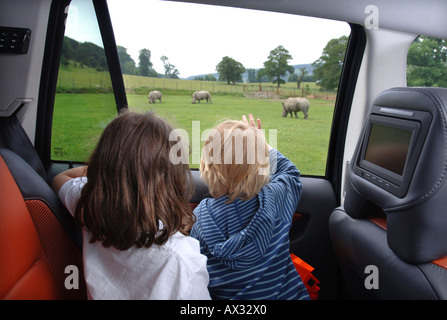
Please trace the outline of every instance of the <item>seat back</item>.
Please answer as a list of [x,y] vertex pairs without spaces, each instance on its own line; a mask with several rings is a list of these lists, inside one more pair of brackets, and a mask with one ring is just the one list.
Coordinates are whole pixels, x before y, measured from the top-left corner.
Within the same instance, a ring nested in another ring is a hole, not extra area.
[[[344,204],[333,212],[330,218],[330,234],[350,298],[409,299],[447,299],[447,265],[444,258],[447,254],[447,179],[447,88],[393,88],[381,93],[375,100],[366,119],[365,126],[348,169]],[[378,133],[380,128],[385,134],[381,137]],[[373,147],[377,151],[375,155],[371,151]]]
[[75,226],[72,218],[47,183],[21,158],[16,154],[8,149],[0,148],[0,285],[0,298],[5,299],[86,299],[86,289],[83,274],[80,230]]

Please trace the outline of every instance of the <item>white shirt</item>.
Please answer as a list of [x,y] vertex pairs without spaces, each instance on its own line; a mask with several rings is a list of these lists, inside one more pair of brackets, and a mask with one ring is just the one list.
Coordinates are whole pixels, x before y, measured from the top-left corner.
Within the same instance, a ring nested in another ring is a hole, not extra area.
[[[149,248],[138,248],[134,246],[127,250],[120,251],[112,247],[104,248],[100,242],[90,243],[91,234],[83,230],[83,260],[85,277],[89,299],[121,299],[198,300],[210,299],[208,288],[209,277],[206,266],[207,258],[201,254],[199,242],[195,239],[177,232],[162,246],[153,245]],[[68,180],[59,191],[59,197],[72,215],[80,195],[81,190],[87,181],[85,177]]]

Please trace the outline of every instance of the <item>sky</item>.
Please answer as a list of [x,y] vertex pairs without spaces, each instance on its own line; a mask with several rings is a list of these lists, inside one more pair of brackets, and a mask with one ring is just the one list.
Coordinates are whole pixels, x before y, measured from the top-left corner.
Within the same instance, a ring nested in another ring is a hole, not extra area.
[[[350,29],[347,23],[293,15],[206,5],[189,4],[176,2],[152,0],[107,0],[117,45],[123,46],[138,65],[139,50],[144,48],[151,50],[151,61],[157,73],[165,73],[160,56],[167,56],[170,63],[176,67],[181,78],[197,75],[215,73],[217,65],[226,55],[243,64],[245,68],[262,68],[271,51],[280,45],[287,49],[294,59],[289,60],[290,65],[313,63],[318,59],[329,40],[349,34]],[[84,15],[85,9],[81,0],[72,0],[66,26],[66,35],[78,41],[89,41],[102,46],[98,33],[87,31],[98,27],[91,24],[94,15]],[[92,8],[87,8],[92,12]]]

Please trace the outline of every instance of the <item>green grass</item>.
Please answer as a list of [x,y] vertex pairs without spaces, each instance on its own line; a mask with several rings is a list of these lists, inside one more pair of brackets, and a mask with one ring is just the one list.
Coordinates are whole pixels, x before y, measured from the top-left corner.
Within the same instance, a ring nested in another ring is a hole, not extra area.
[[113,94],[56,94],[53,118],[51,149],[52,160],[82,161],[86,161],[97,142],[104,128],[116,115],[116,105]]
[[[333,102],[325,100],[312,100],[308,119],[304,121],[302,112],[297,115],[301,118],[281,117],[282,107],[280,100],[212,95],[213,104],[192,104],[189,96],[167,96],[163,98],[163,102],[149,105],[145,96],[137,95],[128,95],[128,102],[132,109],[140,111],[151,110],[164,117],[176,127],[187,131],[190,138],[190,146],[192,146],[192,127],[193,121],[199,121],[201,136],[205,129],[213,128],[219,123],[228,119],[240,120],[242,115],[252,113],[256,118],[260,118],[269,144],[275,143],[269,140],[270,134],[276,132],[276,148],[292,160],[297,167],[306,175],[324,175],[333,111]],[[191,159],[191,167],[198,167],[195,160]]]
[[[212,95],[213,103],[192,104],[190,95],[164,94],[162,103],[148,104],[147,95],[129,93],[128,98],[128,103],[131,110],[142,111],[154,110],[158,114],[166,119],[176,127],[186,130],[189,134],[192,151],[197,153],[202,148],[197,145],[197,139],[204,140],[203,132],[214,127],[219,123],[227,119],[234,119],[239,120],[243,114],[253,113],[255,117],[260,118],[268,140],[270,144],[274,144],[274,140],[270,139],[270,134],[276,133],[276,147],[286,156],[290,158],[304,175],[324,175],[333,109],[333,101],[321,100],[312,100],[308,119],[304,121],[302,112],[298,114],[299,119],[281,116],[282,107],[280,100],[266,99],[259,99],[228,95]],[[104,127],[116,114],[113,94],[57,94],[55,107],[52,146],[52,158],[56,160],[68,160],[85,161],[88,157]],[[190,166],[194,168],[198,168],[198,157],[191,158]],[[200,129],[200,137],[193,137],[193,124]]]
[[59,91],[64,91],[83,88],[95,89],[102,88],[111,88],[112,86],[109,72],[99,72],[92,68],[85,66],[81,67],[79,63],[72,62],[68,65],[60,65],[59,73],[58,78],[57,87]]

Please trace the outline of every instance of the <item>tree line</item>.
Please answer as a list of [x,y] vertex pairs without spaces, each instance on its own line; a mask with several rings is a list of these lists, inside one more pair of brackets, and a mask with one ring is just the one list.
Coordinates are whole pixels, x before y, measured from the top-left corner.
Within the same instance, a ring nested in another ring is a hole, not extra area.
[[[247,69],[239,62],[233,58],[226,56],[216,65],[219,80],[232,84],[242,81],[242,74],[247,73],[247,82],[271,82],[279,86],[287,81],[296,83],[298,89],[303,80],[310,79],[306,68],[299,68],[297,74],[293,66],[288,63],[293,58],[287,49],[280,45],[272,50],[260,69]],[[407,59],[407,82],[409,86],[432,86],[447,87],[447,40],[428,37],[419,37],[410,47]],[[332,90],[337,88],[343,65],[348,39],[347,35],[336,39],[331,39],[324,48],[321,57],[313,62],[313,80],[325,90]],[[179,72],[175,66],[170,63],[168,57],[164,56],[160,57],[164,67],[164,75],[156,72],[151,61],[151,50],[142,48],[139,52],[138,66],[123,46],[117,46],[118,54],[122,72],[124,74],[177,79]],[[99,71],[109,70],[103,48],[88,42],[81,43],[65,36],[63,44],[61,63],[67,65],[69,60],[94,68]],[[217,81],[216,77],[212,74],[195,79],[210,81]]]
[[[409,86],[422,86],[447,87],[447,41],[443,39],[419,36],[409,48],[407,59],[407,82]],[[347,35],[336,39],[331,39],[324,48],[321,57],[313,62],[313,78],[322,89],[331,90],[337,89],[343,66],[348,40]],[[288,51],[283,46],[279,46],[271,51],[267,59],[264,63],[264,67],[257,71],[253,69],[247,69],[249,78],[247,82],[251,82],[267,80],[277,84],[278,88],[284,82],[284,77],[289,74],[288,82],[295,81],[298,89],[307,72],[305,68],[300,68],[298,74],[295,74],[294,68],[287,63],[293,58]],[[220,75],[219,80],[230,82],[240,81],[240,72],[245,69],[242,64],[228,57],[224,57],[216,68]]]
[[174,65],[170,63],[168,57],[164,55],[160,57],[164,67],[164,74],[160,74],[153,68],[153,64],[151,61],[151,50],[144,48],[139,51],[139,62],[137,67],[135,62],[132,58],[127,52],[126,48],[122,46],[117,46],[118,55],[121,67],[122,72],[123,74],[138,75],[152,77],[167,78],[174,79],[178,79],[179,71]]
[[[287,62],[293,58],[287,50],[281,45],[271,51],[267,59],[264,63],[264,67],[260,69],[245,68],[241,63],[230,57],[226,56],[215,66],[218,73],[218,79],[212,74],[196,78],[196,80],[215,81],[219,80],[231,84],[242,81],[242,74],[247,72],[247,82],[251,83],[260,82],[273,82],[279,86],[287,81],[297,83],[297,88],[300,88],[300,83],[304,80],[311,81],[312,77],[308,75],[306,68],[300,68],[297,75],[295,69]],[[139,50],[138,65],[127,52],[126,48],[118,45],[117,50],[121,68],[123,74],[136,75],[151,77],[178,79],[179,70],[170,63],[168,57],[164,56],[160,57],[164,67],[164,74],[158,73],[153,67],[151,51],[146,48]],[[330,42],[323,52],[323,56],[312,65],[316,67],[313,77],[317,80],[321,79],[320,84],[329,90],[338,86],[338,78],[341,71],[342,59],[348,38],[345,36],[339,39],[335,39]],[[61,63],[67,65],[71,61],[93,68],[99,71],[108,71],[108,66],[103,48],[89,42],[80,42],[65,36],[62,51]],[[335,73],[330,79],[327,73]],[[338,57],[334,68],[334,57]]]
[[[296,82],[298,90],[301,83],[307,76],[307,69],[303,67],[298,70],[298,74],[295,73],[295,68],[288,63],[293,58],[289,51],[281,45],[271,50],[267,59],[263,64],[263,68],[258,70],[252,69],[245,69],[241,63],[229,57],[224,57],[215,68],[219,73],[219,81],[226,81],[230,83],[240,82],[242,73],[248,71],[248,82],[271,82],[275,84],[279,87],[286,82],[285,78],[290,82]],[[313,69],[313,78],[323,89],[332,90],[337,88],[343,64],[348,38],[346,35],[339,38],[330,40],[324,49],[321,57],[312,63]]]
[[410,86],[424,86],[447,87],[447,42],[445,39],[441,39],[421,36],[416,39],[409,49],[407,59],[407,84]]
[[[70,60],[79,64],[80,67],[87,66],[95,69],[98,71],[108,71],[108,67],[104,49],[97,45],[90,42],[79,42],[64,35],[61,60],[61,64],[68,65]],[[168,57],[165,56],[159,57],[163,63],[165,73],[163,74],[157,73],[154,69],[151,60],[151,53],[149,49],[144,48],[139,51],[139,60],[138,67],[132,57],[127,53],[127,49],[118,45],[117,48],[118,55],[121,68],[123,74],[137,75],[153,77],[178,79],[179,72],[175,66],[170,63]]]

